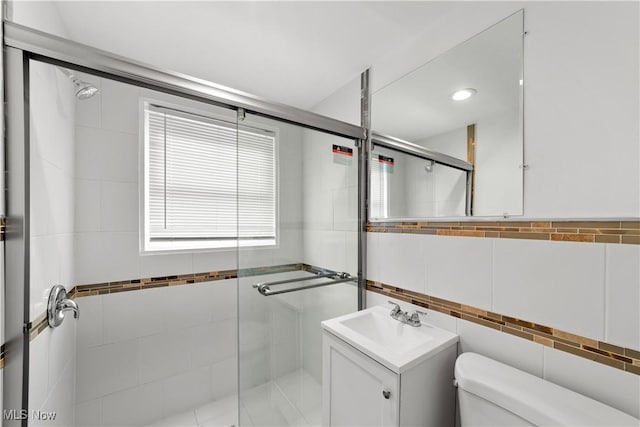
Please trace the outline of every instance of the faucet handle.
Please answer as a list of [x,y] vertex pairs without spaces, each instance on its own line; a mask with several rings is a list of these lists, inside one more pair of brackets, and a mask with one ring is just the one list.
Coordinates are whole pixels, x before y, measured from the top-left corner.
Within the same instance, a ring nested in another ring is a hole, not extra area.
[[391,312],[392,317],[393,316],[403,311],[402,310],[398,304],[390,300],[388,300],[388,303],[393,305],[394,307]]
[[420,314],[425,315],[429,314],[428,313],[424,311],[418,310],[414,310],[409,319],[408,323],[413,326],[417,326],[421,325]]

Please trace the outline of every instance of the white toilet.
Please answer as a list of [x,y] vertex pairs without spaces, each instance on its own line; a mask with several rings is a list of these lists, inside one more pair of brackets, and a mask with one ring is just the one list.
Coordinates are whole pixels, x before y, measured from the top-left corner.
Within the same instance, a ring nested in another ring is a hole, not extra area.
[[455,376],[457,383],[461,426],[636,426],[640,426],[640,420],[597,401],[527,373],[475,353],[464,353],[458,357],[455,367]]

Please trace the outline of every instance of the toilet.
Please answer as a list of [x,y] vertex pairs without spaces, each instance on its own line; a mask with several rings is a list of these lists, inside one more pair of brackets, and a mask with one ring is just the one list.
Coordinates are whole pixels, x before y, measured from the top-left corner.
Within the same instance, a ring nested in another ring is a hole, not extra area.
[[455,366],[455,378],[457,385],[461,426],[636,426],[640,426],[640,420],[602,403],[494,360],[475,353],[464,353],[458,357]]

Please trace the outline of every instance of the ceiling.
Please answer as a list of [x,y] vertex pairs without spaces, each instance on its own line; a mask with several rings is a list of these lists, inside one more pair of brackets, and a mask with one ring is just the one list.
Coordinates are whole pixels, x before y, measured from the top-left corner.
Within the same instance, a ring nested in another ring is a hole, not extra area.
[[361,71],[381,57],[417,37],[433,22],[440,20],[453,7],[443,2],[267,2],[105,1],[60,1],[55,3],[70,39],[160,67],[187,74],[300,108],[310,109],[343,85],[358,77]]

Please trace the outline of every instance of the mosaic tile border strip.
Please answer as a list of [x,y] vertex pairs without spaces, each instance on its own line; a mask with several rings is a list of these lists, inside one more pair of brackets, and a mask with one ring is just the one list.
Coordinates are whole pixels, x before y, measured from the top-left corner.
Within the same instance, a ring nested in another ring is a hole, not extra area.
[[640,351],[622,347],[573,334],[549,327],[446,300],[396,287],[379,282],[367,281],[367,290],[459,318],[553,348],[625,371],[635,374],[640,376]]
[[37,336],[49,327],[48,321],[46,313],[42,313],[34,319],[29,325],[29,341],[33,341]]
[[379,232],[425,234],[447,236],[523,239],[536,240],[580,242],[630,244],[640,244],[640,220],[620,221],[570,221],[506,221],[486,222],[482,221],[466,222],[412,222],[408,221],[375,223],[368,223],[366,228],[367,232]]
[[122,281],[80,285],[75,286],[70,293],[70,298],[77,298],[81,297],[147,289],[169,286],[186,285],[212,281],[223,280],[266,274],[271,274],[301,270],[312,271],[313,267],[300,263],[295,264],[288,264],[275,266],[227,270],[186,274],[126,280]]
[[2,369],[5,365],[6,357],[5,344],[2,344],[0,347],[0,369]]
[[[69,298],[74,299],[82,297],[100,295],[170,286],[185,285],[236,278],[296,271],[305,271],[313,273],[323,273],[329,270],[301,263],[272,266],[218,271],[138,279],[133,279],[124,281],[110,282],[74,286],[68,294]],[[42,313],[29,324],[29,340],[32,341],[49,326],[46,313]]]

